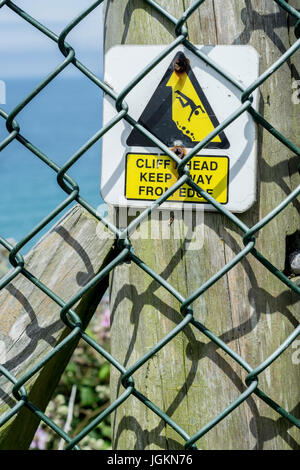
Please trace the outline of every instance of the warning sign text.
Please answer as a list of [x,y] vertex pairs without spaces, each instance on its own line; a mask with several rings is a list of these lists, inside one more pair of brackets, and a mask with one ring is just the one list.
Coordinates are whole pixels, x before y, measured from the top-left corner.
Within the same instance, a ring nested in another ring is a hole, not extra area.
[[[166,192],[178,179],[178,174],[175,162],[167,155],[143,154],[138,154],[128,153],[126,161],[125,195],[126,199],[145,200],[155,200]],[[187,166],[190,168],[190,174],[193,181],[220,203],[225,204],[228,199],[228,190],[229,160],[227,156],[206,156],[194,156]],[[182,202],[191,202],[206,203],[206,200],[192,188],[188,185],[184,183],[167,201]]]

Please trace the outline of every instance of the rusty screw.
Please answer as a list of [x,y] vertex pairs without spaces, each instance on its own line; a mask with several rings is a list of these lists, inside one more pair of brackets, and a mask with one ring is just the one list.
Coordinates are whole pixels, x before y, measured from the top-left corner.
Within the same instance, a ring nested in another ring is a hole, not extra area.
[[173,63],[173,70],[178,74],[182,74],[187,71],[188,65],[189,65],[189,61],[186,57],[182,52],[179,52]]
[[170,149],[181,159],[185,156],[187,152],[185,148],[183,146],[181,142],[182,141],[175,141],[174,144],[174,146]]
[[184,157],[185,153],[183,148],[181,147],[176,147],[178,146],[174,147],[171,149],[181,160]]

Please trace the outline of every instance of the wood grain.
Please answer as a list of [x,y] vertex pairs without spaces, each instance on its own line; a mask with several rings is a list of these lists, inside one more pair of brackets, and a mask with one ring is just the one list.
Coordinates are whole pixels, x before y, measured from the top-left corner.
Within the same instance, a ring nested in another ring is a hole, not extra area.
[[[25,258],[25,268],[48,287],[65,302],[69,300],[103,268],[109,259],[114,241],[112,236],[96,219],[77,204],[41,239]],[[0,294],[0,321],[1,363],[18,379],[29,371],[71,331],[60,319],[61,307],[20,273]],[[77,338],[52,359],[25,384],[29,395],[29,400],[44,411],[63,370],[78,341]],[[1,430],[0,441],[0,449],[26,449],[30,444],[39,421],[24,407],[17,417],[12,418]],[[84,295],[73,308],[83,321],[83,326],[87,324],[108,286],[108,277]],[[16,403],[11,394],[12,384],[1,375],[0,380],[0,416]]]
[[[244,260],[193,303],[194,315],[255,368],[274,351],[299,323],[299,302],[297,297],[249,254]],[[236,399],[245,388],[244,382],[245,374],[227,355],[192,327],[187,328],[134,374],[135,386],[192,435]],[[151,228],[161,235],[158,239],[133,239],[134,252],[166,279],[185,296],[191,293],[235,256],[243,247],[241,234],[232,223],[219,214],[205,212],[203,225],[195,224],[198,231],[197,242],[192,244],[187,240],[182,216],[178,213],[170,229],[168,219],[154,223]],[[116,268],[111,278],[111,303],[113,315],[111,338],[113,355],[127,367],[133,364],[171,330],[180,320],[179,303],[153,280],[135,265],[124,264]],[[206,0],[188,21],[189,39],[195,44],[252,44],[261,55],[261,71],[265,70],[296,40],[285,13],[273,1],[249,0]],[[299,430],[292,426],[256,397],[252,395],[248,400],[202,438],[197,444],[202,449],[299,449]],[[267,214],[289,194],[300,182],[296,166],[297,157],[268,133],[258,128],[258,201],[248,212],[239,217],[250,227]],[[142,1],[106,1],[106,51],[114,44],[168,44],[172,38],[172,26]],[[135,398],[130,398],[114,414],[114,447],[120,449],[182,449],[183,441],[173,430]],[[293,105],[291,82],[300,72],[299,52],[260,88],[260,111],[277,129],[299,144],[299,105]],[[272,365],[259,376],[260,387],[282,406],[299,418],[299,389],[300,367],[292,362],[293,347],[289,349]],[[278,269],[284,270],[286,235],[299,230],[299,200],[296,200],[258,234],[256,246]],[[166,1],[159,2],[178,18],[193,1]],[[113,399],[122,392],[118,373],[113,371],[111,381]],[[171,229],[171,239],[164,239],[162,233]],[[140,230],[149,230],[150,222],[146,221]],[[300,5],[298,0],[291,3],[299,9]]]

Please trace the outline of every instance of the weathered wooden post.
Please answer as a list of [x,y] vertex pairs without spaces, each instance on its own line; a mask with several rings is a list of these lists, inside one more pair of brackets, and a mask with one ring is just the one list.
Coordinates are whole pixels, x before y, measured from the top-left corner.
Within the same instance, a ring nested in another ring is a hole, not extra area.
[[[79,205],[76,205],[41,239],[25,258],[25,269],[53,291],[56,296],[64,302],[68,301],[76,294],[103,268],[110,258],[114,240],[109,231],[94,217]],[[60,319],[61,307],[37,286],[20,273],[16,278],[7,284],[0,294],[0,363],[18,380],[40,363],[71,331]],[[62,373],[70,358],[79,340],[78,335],[25,383],[29,401],[42,411],[46,408]],[[28,449],[39,422],[38,417],[24,407],[0,428],[0,449],[8,450]],[[82,296],[73,309],[81,317],[84,327],[88,324],[108,286],[107,276]],[[7,414],[16,403],[12,396],[12,384],[1,372],[0,383],[0,419]]]
[[[134,374],[136,387],[192,435],[228,406],[245,389],[244,380],[246,373],[220,349],[192,327],[189,326]],[[282,343],[298,324],[299,305],[297,296],[249,254],[245,259],[220,280],[193,304],[195,316],[255,368]],[[180,321],[179,304],[170,294],[134,264],[122,264],[116,268],[111,276],[112,340],[112,354],[128,368],[171,330]],[[192,43],[208,45],[225,44],[249,44],[255,47],[261,56],[261,72],[267,68],[289,48],[295,37],[286,14],[274,1],[206,0],[187,22],[189,37]],[[177,216],[171,226],[171,239],[133,239],[135,253],[185,296],[191,293],[236,255],[243,247],[241,234],[228,219],[217,213],[204,212],[204,246],[192,251],[184,240],[184,222]],[[250,398],[205,435],[197,445],[203,449],[299,449],[299,430],[283,419],[253,394]],[[240,217],[248,226],[252,226],[282,201],[299,182],[295,155],[267,132],[258,129],[258,202]],[[107,0],[105,9],[105,50],[116,44],[168,44],[173,38],[174,29],[167,19],[141,0]],[[115,413],[113,419],[114,447],[118,449],[182,449],[183,440],[157,416],[134,397],[130,397]],[[291,102],[291,80],[299,78],[300,63],[299,54],[285,64],[261,86],[260,111],[273,126],[293,141],[299,143],[299,107]],[[288,411],[299,417],[299,389],[300,367],[292,361],[293,347],[289,349],[259,376],[260,388]],[[284,270],[286,257],[286,235],[294,233],[299,227],[299,201],[294,201],[258,234],[256,246],[279,270]],[[193,1],[164,0],[158,3],[178,18]],[[111,371],[112,400],[123,391],[118,372]],[[168,220],[157,221],[157,230],[168,230]],[[150,230],[149,221],[145,221],[141,230]],[[179,231],[183,235],[181,240],[173,235]],[[299,0],[292,3],[300,8]]]

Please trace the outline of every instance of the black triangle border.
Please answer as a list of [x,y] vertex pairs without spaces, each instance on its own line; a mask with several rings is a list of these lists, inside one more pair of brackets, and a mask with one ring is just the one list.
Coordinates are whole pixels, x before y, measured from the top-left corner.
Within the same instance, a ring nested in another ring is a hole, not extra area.
[[[188,63],[186,72],[196,92],[201,100],[206,111],[215,129],[220,124],[207,98],[194,74],[189,64]],[[139,118],[138,123],[145,127],[148,131],[153,132],[145,126],[141,120],[145,110],[150,104],[154,94],[156,93],[163,83],[168,81],[171,76],[173,72],[173,64],[179,54],[182,54],[182,52],[178,52],[175,56],[163,77],[159,84],[153,93],[150,99],[144,108]],[[221,138],[221,142],[211,142],[204,147],[206,149],[227,149],[231,146],[226,136],[224,131],[222,131],[217,135]],[[136,128],[133,128],[130,133],[126,140],[126,144],[131,147],[142,147],[140,146],[151,147],[147,144],[133,144],[129,142],[134,138],[134,134],[137,132],[141,134]],[[150,140],[145,136],[143,136],[146,142]],[[194,142],[194,146],[198,144],[198,142]],[[155,145],[151,143],[153,148]],[[166,146],[169,144],[165,142]],[[187,148],[194,148],[192,146]]]

